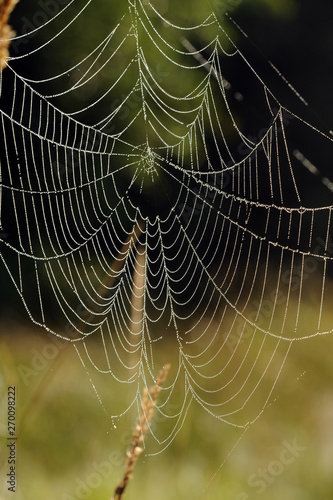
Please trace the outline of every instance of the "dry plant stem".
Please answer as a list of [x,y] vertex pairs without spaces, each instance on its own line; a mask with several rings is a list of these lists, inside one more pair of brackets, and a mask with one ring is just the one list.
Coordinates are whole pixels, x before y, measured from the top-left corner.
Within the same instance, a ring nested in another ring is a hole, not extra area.
[[144,293],[144,291],[146,278],[145,280],[145,262],[146,256],[145,251],[143,247],[139,246],[136,253],[136,262],[134,271],[133,276],[133,284],[131,300],[131,325],[130,329],[133,335],[138,335],[141,333],[143,326]]
[[0,73],[7,65],[7,59],[9,55],[9,51],[10,39],[15,35],[8,23],[9,16],[12,11],[19,0],[0,0]]
[[161,369],[161,370],[154,386],[152,386],[148,392],[146,387],[144,388],[141,406],[141,413],[132,436],[132,443],[131,447],[127,453],[126,467],[122,481],[119,484],[116,488],[114,496],[112,500],[122,500],[126,486],[132,477],[135,466],[139,456],[143,450],[143,444],[144,438],[149,428],[150,422],[153,415],[157,400],[159,394],[162,386],[165,381],[170,368],[169,363]]
[[[107,293],[108,287],[110,287],[119,272],[123,267],[125,263],[125,258],[124,258],[131,247],[136,245],[144,229],[144,224],[142,221],[138,221],[137,225],[133,229],[126,239],[122,247],[114,261],[110,270],[110,273],[105,276],[102,284],[97,292],[102,298]],[[81,320],[80,325],[80,329],[84,332],[85,325],[93,321],[95,317],[95,314],[91,314],[86,318]],[[95,312],[98,312],[97,307]]]

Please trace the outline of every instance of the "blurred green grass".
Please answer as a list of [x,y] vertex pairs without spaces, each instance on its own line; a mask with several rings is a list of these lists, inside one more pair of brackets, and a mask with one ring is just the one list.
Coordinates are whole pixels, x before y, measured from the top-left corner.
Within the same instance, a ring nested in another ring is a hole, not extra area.
[[[165,499],[200,498],[238,500],[260,499],[309,500],[327,500],[333,496],[333,480],[332,476],[333,450],[332,336],[326,336],[295,343],[288,358],[276,388],[272,403],[242,437],[242,430],[220,422],[209,415],[197,404],[192,405],[182,430],[166,450],[152,457],[148,454],[154,449],[152,439],[148,437],[146,452],[140,458],[134,476],[125,495],[126,500],[154,498]],[[16,385],[18,434],[17,449],[17,490],[14,498],[27,500],[110,499],[114,488],[122,476],[126,450],[137,415],[135,408],[116,423],[118,429],[113,429],[111,420],[98,402],[87,375],[72,346],[51,350],[52,340],[34,328],[12,323],[2,323],[1,328],[0,372],[1,390],[1,435],[5,436],[7,386]],[[98,392],[103,395],[102,401],[112,405],[130,397],[113,385],[111,377],[104,375],[98,378]],[[5,484],[7,450],[1,446],[1,499],[6,500],[12,497]],[[301,449],[291,462],[281,466],[280,455],[286,444],[291,447],[296,443]],[[264,474],[263,468],[267,473],[258,484],[259,476]],[[93,367],[88,372],[95,377]],[[45,360],[45,352],[51,359]]]

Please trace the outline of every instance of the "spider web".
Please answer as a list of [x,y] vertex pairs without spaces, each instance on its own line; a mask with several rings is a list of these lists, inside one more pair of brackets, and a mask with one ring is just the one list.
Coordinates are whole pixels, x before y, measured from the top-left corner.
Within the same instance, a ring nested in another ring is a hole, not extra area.
[[[13,39],[12,44],[29,41],[19,54],[10,58],[7,69],[1,74],[1,259],[33,323],[73,344],[91,377],[91,366],[115,380],[119,391],[124,385],[132,396],[117,410],[111,403],[107,411],[114,419],[140,401],[141,385],[150,386],[162,364],[171,360],[173,370],[158,410],[169,426],[163,438],[152,432],[158,443],[164,447],[173,439],[184,422],[189,404],[194,400],[219,420],[244,428],[257,419],[270,401],[292,343],[314,336],[331,333],[332,328],[326,319],[329,308],[329,274],[332,262],[332,205],[312,204],[304,187],[304,167],[316,174],[320,172],[303,151],[302,139],[315,136],[329,152],[333,146],[331,137],[315,128],[279,101],[231,39],[214,12],[208,9],[195,26],[164,17],[153,4],[134,0],[117,7],[118,19],[108,21],[108,31],[97,33],[94,47],[85,46],[66,68],[66,57],[61,58],[61,69],[49,74],[39,63],[68,41],[69,32],[80,30],[92,14],[95,3],[71,1],[43,25]],[[242,68],[248,82],[258,90],[255,105],[232,82],[228,69],[231,60]],[[250,134],[242,116],[252,116],[255,109],[254,132]],[[28,65],[36,67],[36,80],[25,75]],[[324,176],[321,181],[332,191],[331,182]]]

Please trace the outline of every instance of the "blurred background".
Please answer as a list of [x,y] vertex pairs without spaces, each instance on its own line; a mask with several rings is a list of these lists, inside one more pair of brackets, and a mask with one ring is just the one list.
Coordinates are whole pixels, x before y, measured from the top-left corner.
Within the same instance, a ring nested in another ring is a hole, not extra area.
[[[333,496],[333,451],[332,338],[328,336],[294,343],[275,391],[272,403],[246,432],[221,423],[193,404],[182,429],[168,448],[154,457],[149,455],[153,443],[147,438],[147,456],[141,457],[125,499],[156,498],[160,499],[193,498],[244,500],[255,499],[326,500]],[[110,378],[85,371],[73,348],[34,328],[6,272],[2,266],[0,297],[0,345],[1,435],[6,435],[7,387],[14,384],[17,389],[18,457],[17,499],[110,499],[114,487],[121,478],[127,448],[136,417],[135,408],[116,423],[116,429],[98,401],[89,380],[90,375],[103,397],[117,401],[128,397],[115,389]],[[200,23],[212,6],[233,39],[281,102],[327,133],[332,127],[333,35],[332,28],[333,5],[326,0],[314,3],[309,0],[212,0],[211,6],[198,0],[181,2],[157,0],[154,4],[164,16],[186,24]],[[65,71],[69,64],[96,44],[100,32],[108,32],[121,17],[126,7],[124,1],[105,2],[97,1],[83,24],[74,24],[57,45],[29,60],[29,66],[22,60],[14,61],[13,66],[27,78],[38,79]],[[50,3],[41,1],[37,4],[31,0],[20,1],[10,20],[18,35],[32,30],[53,11]],[[323,186],[321,180],[303,169],[304,192],[314,205],[319,203],[332,205],[332,193]],[[321,170],[322,174],[333,180],[332,160],[311,135],[303,151]],[[253,86],[232,62],[228,63],[228,80],[250,103],[258,101],[258,86]],[[49,39],[50,33],[47,27],[29,40],[19,39],[12,46],[12,55],[29,52],[37,44]],[[97,89],[93,85],[83,94],[78,90],[73,99],[59,98],[57,104],[69,112],[91,99]],[[271,69],[268,60],[274,64],[310,105],[305,107]],[[261,123],[254,104],[254,112],[243,117],[243,129],[251,136]],[[2,481],[1,499],[12,498]],[[245,32],[246,38],[226,16],[227,12]],[[99,87],[107,86],[108,74],[101,74]],[[93,122],[94,118],[89,112],[84,115],[87,122]],[[6,460],[7,449],[1,447],[1,459]],[[1,472],[1,482],[7,471],[6,466]],[[205,40],[197,40],[198,46],[204,46]],[[333,312],[327,322],[333,325]]]

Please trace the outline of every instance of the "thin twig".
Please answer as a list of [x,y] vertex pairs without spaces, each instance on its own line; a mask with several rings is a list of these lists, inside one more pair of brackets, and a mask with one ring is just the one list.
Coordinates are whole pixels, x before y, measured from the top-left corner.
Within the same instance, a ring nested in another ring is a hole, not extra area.
[[9,56],[9,47],[11,39],[15,34],[12,29],[8,24],[9,16],[12,11],[19,0],[0,0],[0,72],[6,68],[7,64],[7,60]]
[[146,271],[145,267],[146,255],[146,251],[144,247],[138,246],[135,257],[135,266],[133,274],[133,283],[131,299],[130,332],[131,330],[132,335],[138,335],[142,332],[143,324],[144,298],[146,282]]
[[[101,285],[97,290],[97,294],[101,297],[105,297],[108,291],[117,277],[119,273],[123,268],[126,262],[126,257],[131,248],[136,246],[141,235],[144,229],[144,223],[139,220],[127,237],[123,245],[111,265],[108,274],[106,274]],[[96,313],[103,310],[103,306],[100,307],[96,304],[95,310],[87,317],[81,319],[77,327],[78,330],[85,331],[85,326],[90,323],[93,323]]]
[[141,405],[141,412],[132,436],[132,443],[130,448],[127,453],[126,467],[122,481],[118,485],[115,490],[114,496],[111,500],[121,500],[123,496],[126,487],[131,478],[132,478],[134,469],[139,456],[143,450],[143,444],[144,438],[149,428],[150,422],[154,413],[158,396],[165,381],[170,368],[169,363],[161,369],[155,385],[151,387],[149,391],[144,387]]

